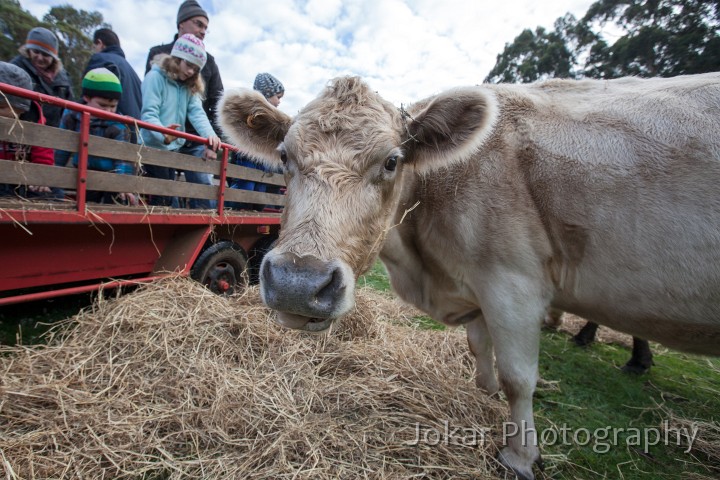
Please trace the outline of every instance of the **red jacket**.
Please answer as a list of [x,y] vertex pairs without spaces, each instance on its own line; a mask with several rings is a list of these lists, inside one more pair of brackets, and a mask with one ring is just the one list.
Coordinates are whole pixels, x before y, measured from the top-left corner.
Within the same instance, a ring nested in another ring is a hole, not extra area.
[[[2,141],[0,141],[0,160],[7,160],[28,161],[35,164],[54,165],[54,150],[50,148],[25,145]],[[33,102],[39,114],[38,124],[45,125],[46,121],[41,108],[36,102]]]

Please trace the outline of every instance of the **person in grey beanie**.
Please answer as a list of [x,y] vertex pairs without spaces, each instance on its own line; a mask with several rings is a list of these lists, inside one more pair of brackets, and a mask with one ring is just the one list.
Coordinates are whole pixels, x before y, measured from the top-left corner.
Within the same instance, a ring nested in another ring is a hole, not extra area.
[[[4,83],[10,85],[32,91],[33,87],[31,77],[22,69],[15,65],[4,62],[0,62],[0,83]],[[12,107],[13,113],[18,116],[24,113],[30,109],[31,100],[27,98],[3,93],[0,97],[0,108],[5,108]],[[11,115],[1,115],[10,117]]]
[[273,106],[278,107],[285,91],[283,84],[275,77],[269,73],[260,73],[256,75],[254,82],[253,89],[262,93],[265,97]]
[[[275,77],[272,74],[264,72],[256,75],[253,85],[253,89],[261,93],[269,103],[278,108],[285,91],[283,84]],[[277,194],[282,194],[282,188],[275,185],[238,178],[234,178],[229,185],[230,188]],[[272,170],[262,164],[255,161],[252,157],[240,152],[233,152],[231,162],[237,165],[262,170],[270,175],[282,173],[282,170]],[[226,206],[233,209],[281,211],[282,207],[274,205],[262,205],[246,203],[232,202],[226,202]]]
[[[41,124],[46,122],[38,103],[27,98],[1,93],[0,98],[0,117],[16,119]],[[54,151],[50,148],[19,144],[11,141],[0,141],[0,160],[23,161],[43,165],[54,165]],[[16,65],[0,61],[0,83],[6,84],[32,91],[33,87],[30,75],[21,68]],[[0,184],[0,197],[5,196],[51,196],[51,188],[44,186]]]
[[[179,6],[176,21],[178,31],[171,43],[154,46],[150,50],[147,58],[145,72],[146,76],[151,69],[155,57],[162,54],[171,54],[174,45],[178,38],[185,34],[191,34],[203,41],[208,31],[209,18],[207,13],[196,0],[186,0]],[[215,132],[221,132],[217,117],[217,107],[223,93],[223,84],[217,64],[213,56],[207,52],[207,60],[200,73],[205,85],[204,99],[202,103],[203,108]],[[185,179],[192,183],[212,185],[213,174],[189,171],[185,171]],[[188,141],[178,152],[204,158],[205,152],[204,145]],[[216,208],[217,201],[200,199],[190,199],[189,204],[190,208]],[[186,132],[195,135],[199,135],[191,123],[186,122]]]
[[[73,95],[70,78],[63,66],[58,54],[58,38],[49,30],[42,27],[36,27],[29,31],[24,45],[20,47],[18,56],[12,59],[11,63],[21,68],[30,75],[34,91],[66,100],[73,100]],[[52,105],[45,103],[42,108],[48,125],[58,127],[62,115],[63,107]]]

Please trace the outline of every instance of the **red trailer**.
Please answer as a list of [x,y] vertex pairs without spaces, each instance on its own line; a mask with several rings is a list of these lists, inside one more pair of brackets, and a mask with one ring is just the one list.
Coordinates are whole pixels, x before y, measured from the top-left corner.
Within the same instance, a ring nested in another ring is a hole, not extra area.
[[[0,184],[45,186],[63,189],[66,195],[59,201],[38,200],[16,197],[0,197],[0,305],[47,298],[148,281],[168,275],[190,275],[217,293],[230,293],[256,279],[260,261],[279,232],[280,214],[276,211],[238,211],[225,208],[228,201],[284,206],[284,197],[280,195],[225,188],[231,178],[243,178],[275,185],[285,185],[281,176],[228,163],[231,146],[224,144],[216,161],[207,161],[194,157],[89,135],[90,115],[124,122],[134,129],[147,128],[203,142],[202,138],[169,130],[139,121],[0,83],[0,92],[52,103],[82,112],[82,129],[77,133],[0,116],[0,140],[78,152],[78,167],[49,166],[20,161],[0,161]],[[216,185],[210,186],[174,181],[88,170],[88,154],[134,162],[139,166],[149,164],[214,174]],[[140,206],[95,204],[86,201],[87,191],[131,192],[142,198],[152,194],[190,198],[218,199],[218,209],[206,210],[150,206],[142,202]]]

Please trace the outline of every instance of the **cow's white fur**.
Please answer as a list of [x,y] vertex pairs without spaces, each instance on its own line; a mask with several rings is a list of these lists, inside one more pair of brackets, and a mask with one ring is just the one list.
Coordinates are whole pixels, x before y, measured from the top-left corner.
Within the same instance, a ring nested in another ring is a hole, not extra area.
[[[720,73],[649,80],[630,78],[608,81],[555,81],[523,86],[485,86],[451,90],[409,107],[405,120],[365,87],[356,79],[339,79],[294,119],[279,117],[272,128],[284,132],[287,157],[288,200],[281,237],[273,256],[287,252],[345,264],[358,276],[370,266],[378,249],[398,295],[447,324],[468,323],[468,340],[478,362],[477,385],[491,393],[502,387],[509,400],[512,421],[533,428],[532,395],[536,384],[540,326],[549,306],[565,310],[619,330],[683,350],[720,355]],[[251,98],[228,97],[223,115],[224,129],[254,153],[267,152],[280,135],[244,128],[247,105],[260,108]],[[533,436],[511,438],[500,458],[522,478],[533,478],[532,465],[540,456]],[[407,162],[389,179],[379,174],[390,150],[402,146]],[[341,297],[336,315],[342,314],[350,303]],[[498,379],[492,367],[492,351],[497,359]],[[266,162],[277,162],[279,156],[265,155]]]

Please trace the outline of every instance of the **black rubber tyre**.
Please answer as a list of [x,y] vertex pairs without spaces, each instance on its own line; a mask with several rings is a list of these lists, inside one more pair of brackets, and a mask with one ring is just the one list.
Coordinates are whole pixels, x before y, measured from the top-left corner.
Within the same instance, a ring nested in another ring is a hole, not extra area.
[[260,266],[265,254],[273,249],[278,237],[275,235],[268,235],[257,240],[249,252],[247,271],[248,273],[249,283],[252,285],[259,283],[259,278]]
[[213,292],[220,295],[228,295],[242,292],[247,284],[247,275],[246,268],[247,262],[245,253],[240,246],[230,241],[221,241],[206,248],[199,256],[191,269],[190,276]]

